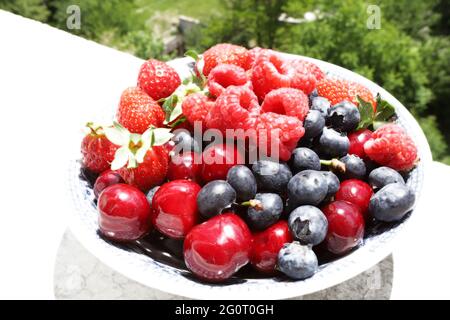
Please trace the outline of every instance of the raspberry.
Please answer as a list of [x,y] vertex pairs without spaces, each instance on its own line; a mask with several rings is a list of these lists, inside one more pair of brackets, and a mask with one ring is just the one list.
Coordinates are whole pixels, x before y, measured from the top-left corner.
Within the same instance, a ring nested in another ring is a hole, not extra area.
[[186,117],[189,123],[193,125],[195,121],[204,121],[209,112],[214,105],[214,101],[208,97],[204,93],[198,92],[189,95],[185,98],[182,104],[182,109],[183,113]]
[[363,100],[371,103],[376,112],[376,102],[374,97],[370,91],[365,87],[361,84],[345,80],[328,77],[326,77],[317,83],[317,88],[319,96],[326,97],[330,102],[332,106],[343,101],[349,101],[357,105],[359,104],[357,100],[357,95],[359,95]]
[[230,85],[216,101],[215,104],[206,118],[206,124],[209,129],[218,129],[224,133],[226,129],[245,129],[255,128],[257,117],[260,112],[260,108],[257,97],[254,94],[247,86],[242,86],[238,87]]
[[297,65],[298,65],[299,68],[305,68],[305,67],[310,70],[308,71],[313,74],[315,77],[317,81],[317,82],[323,79],[325,76],[324,72],[315,64],[312,62],[306,60],[300,59],[295,59],[291,61],[292,64]]
[[316,74],[320,77],[319,73],[320,69],[316,68],[310,63],[304,60],[296,59],[287,61],[284,67],[287,73],[290,73],[291,80],[290,87],[292,87],[301,90],[308,95],[315,89],[317,83]]
[[251,84],[245,70],[242,68],[234,65],[226,64],[220,64],[210,71],[208,79],[208,84],[209,90],[212,95],[216,97],[220,96],[227,87],[232,86],[241,86],[247,84],[252,85]]
[[[278,146],[279,158],[283,161],[289,160],[292,152],[296,147],[298,142],[303,136],[305,132],[301,121],[295,117],[288,116],[270,112],[261,114],[259,118],[256,128],[258,135],[258,143],[267,142],[267,149],[268,155],[271,155],[271,145]],[[272,141],[273,137],[277,141]]]
[[252,71],[252,82],[255,94],[257,95],[260,100],[263,100],[266,94],[272,90],[278,88],[289,87],[290,83],[290,79],[284,72],[282,68],[284,61],[281,56],[271,51],[263,51],[256,59]]
[[375,131],[370,139],[364,144],[364,150],[367,156],[372,160],[382,165],[390,167],[396,170],[409,170],[413,168],[417,159],[417,149],[413,141],[401,127],[395,124],[386,124]]
[[290,116],[296,117],[300,120],[303,121],[307,114],[309,110],[309,100],[307,96],[301,91],[297,89],[291,88],[282,88],[271,91],[269,94],[267,94],[262,105],[261,110],[263,112],[273,112],[278,114],[282,114]]
[[290,87],[302,90],[305,94],[310,94],[314,89],[317,81],[314,75],[306,64],[297,62],[297,60],[289,60],[284,58],[279,54],[270,50],[265,50],[257,56],[252,72],[252,81],[255,93],[261,101],[263,100],[266,94],[275,89],[286,87]]
[[205,51],[203,55],[203,75],[208,76],[211,70],[216,66],[220,64],[230,64],[235,65],[241,67],[245,69],[248,65],[248,50],[243,47],[235,45],[223,43],[224,44],[218,44]]
[[250,49],[248,52],[247,68],[245,69],[252,69],[258,56],[263,52],[270,49],[265,49],[258,47],[257,47]]
[[138,77],[138,86],[144,90],[150,97],[156,100],[170,96],[177,88],[181,84],[181,80],[177,72],[170,66],[164,62],[153,59],[144,62],[140,69]]

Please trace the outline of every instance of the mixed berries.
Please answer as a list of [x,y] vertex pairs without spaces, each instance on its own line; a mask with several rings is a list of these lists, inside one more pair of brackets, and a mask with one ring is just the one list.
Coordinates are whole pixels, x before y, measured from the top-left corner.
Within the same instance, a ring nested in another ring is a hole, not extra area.
[[[361,84],[328,76],[314,63],[301,59],[289,58],[275,51],[259,48],[250,49],[230,44],[218,44],[201,55],[188,52],[196,60],[191,79],[182,79],[170,65],[153,59],[146,61],[140,69],[136,86],[124,90],[113,123],[106,125],[87,124],[86,133],[81,145],[83,170],[97,177],[93,187],[99,214],[99,232],[113,242],[129,242],[159,238],[183,243],[182,257],[187,268],[199,279],[210,282],[224,282],[246,265],[269,277],[283,274],[292,279],[305,279],[317,273],[323,250],[337,258],[349,253],[363,243],[367,228],[374,222],[389,223],[403,219],[415,205],[415,194],[404,177],[413,169],[419,160],[416,146],[405,130],[395,122],[395,109]],[[221,140],[214,133],[226,135],[230,130],[234,135]]]

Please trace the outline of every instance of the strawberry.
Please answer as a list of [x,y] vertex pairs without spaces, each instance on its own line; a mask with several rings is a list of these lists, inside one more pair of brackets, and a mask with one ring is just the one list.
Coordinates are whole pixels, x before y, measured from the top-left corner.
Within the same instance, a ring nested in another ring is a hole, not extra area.
[[177,72],[170,66],[164,62],[153,59],[144,62],[140,69],[138,77],[138,86],[144,90],[149,96],[155,100],[159,100],[170,96],[177,88],[181,84],[181,80]]
[[106,137],[102,128],[92,123],[87,123],[86,127],[89,129],[89,133],[83,138],[81,146],[82,157],[82,162],[85,167],[95,173],[101,173],[109,169],[110,165],[114,158],[114,154],[119,147],[109,141]]
[[341,102],[345,100],[353,103],[357,105],[359,104],[357,98],[358,95],[363,100],[371,103],[375,112],[377,106],[375,98],[371,92],[367,88],[362,85],[358,83],[346,80],[329,77],[325,77],[318,83],[317,88],[319,96],[325,97],[330,101],[331,105],[334,105]]
[[168,168],[169,157],[167,149],[164,146],[170,139],[173,135],[168,128],[156,128],[152,127],[145,131],[142,135],[129,132],[126,128],[122,127],[119,123],[114,123],[114,126],[104,128],[105,135],[114,143],[121,146],[116,152],[111,165],[111,170],[117,170],[126,183],[133,185],[146,192],[151,188],[162,183],[166,176]]
[[245,48],[240,46],[224,43],[222,44],[218,44],[212,47],[203,53],[203,59],[197,61],[197,69],[201,71],[205,76],[208,76],[211,70],[216,66],[220,64],[230,64],[238,66],[248,70],[249,64],[248,50]]
[[156,101],[155,101],[141,89],[138,87],[132,87],[125,90],[122,94],[116,116],[118,122],[130,131],[134,133],[138,133],[140,134],[146,131],[150,126],[161,127],[165,118],[165,113]]

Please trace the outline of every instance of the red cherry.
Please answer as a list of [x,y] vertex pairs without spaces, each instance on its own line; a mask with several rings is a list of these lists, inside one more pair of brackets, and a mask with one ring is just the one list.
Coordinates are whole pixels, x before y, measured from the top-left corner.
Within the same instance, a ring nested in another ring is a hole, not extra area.
[[101,233],[108,238],[119,241],[126,241],[135,240],[143,236],[149,231],[151,226],[150,219],[151,208],[144,193],[137,188],[133,186],[125,184],[115,184],[108,187],[101,192],[98,202],[99,220],[99,228]]
[[166,150],[169,155],[173,150],[175,146],[175,142],[171,140],[167,142],[162,146],[166,149]]
[[275,272],[275,268],[279,251],[285,243],[289,243],[293,241],[292,235],[290,234],[287,221],[281,220],[263,231],[253,235],[253,242],[250,254],[250,262],[255,269],[261,272],[270,274]]
[[349,134],[348,136],[350,143],[350,145],[348,153],[356,155],[363,159],[367,159],[367,157],[364,150],[364,146],[365,142],[369,140],[372,136],[373,132],[367,129],[363,129],[356,131]]
[[197,206],[197,195],[201,188],[197,183],[186,180],[175,180],[164,184],[157,190],[152,200],[152,206],[153,212],[152,217],[152,221],[156,229],[166,236],[177,239],[184,238],[188,233],[199,221],[199,214]]
[[124,181],[120,175],[116,171],[108,170],[100,174],[98,178],[97,178],[93,189],[95,197],[98,198],[100,194],[103,190],[109,186],[120,183],[124,183]]
[[328,221],[328,232],[325,241],[325,243],[327,250],[335,254],[344,254],[360,244],[364,235],[364,219],[358,207],[351,203],[344,201],[335,201],[330,203],[322,209]]
[[214,217],[203,223],[194,227],[185,238],[184,245],[184,257],[186,265],[195,275],[204,280],[215,282],[219,282],[228,279],[242,267],[248,263],[252,239],[251,233],[244,221],[240,217],[233,213],[225,213]]
[[202,178],[204,182],[209,182],[215,180],[226,180],[227,173],[230,168],[237,164],[243,164],[245,160],[244,157],[238,150],[234,144],[214,144],[209,146],[204,150],[202,158]]
[[200,183],[201,181],[201,155],[197,154],[193,152],[185,152],[181,154],[176,154],[171,157],[171,161],[169,163],[168,172],[168,176],[167,176],[169,180],[176,180],[180,179],[191,180]]
[[361,212],[365,217],[368,210],[370,199],[373,194],[373,190],[370,185],[363,181],[355,179],[350,179],[342,182],[335,196],[335,200],[340,200],[347,201],[359,207]]

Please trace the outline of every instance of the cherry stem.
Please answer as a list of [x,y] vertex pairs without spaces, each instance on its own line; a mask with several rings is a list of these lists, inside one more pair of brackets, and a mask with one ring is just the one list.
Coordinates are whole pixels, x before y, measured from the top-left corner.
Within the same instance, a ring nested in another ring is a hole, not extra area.
[[325,166],[329,166],[331,170],[340,173],[344,173],[346,172],[346,168],[345,163],[335,158],[334,158],[330,160],[320,160],[320,163]]
[[247,201],[241,203],[242,206],[246,206],[255,208],[257,210],[263,210],[263,207],[261,201],[254,199]]

